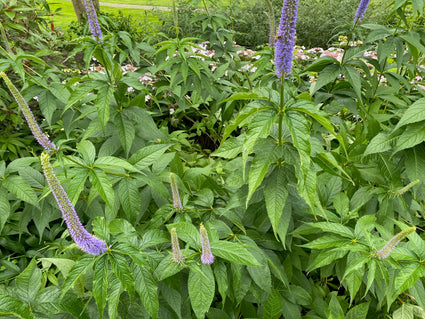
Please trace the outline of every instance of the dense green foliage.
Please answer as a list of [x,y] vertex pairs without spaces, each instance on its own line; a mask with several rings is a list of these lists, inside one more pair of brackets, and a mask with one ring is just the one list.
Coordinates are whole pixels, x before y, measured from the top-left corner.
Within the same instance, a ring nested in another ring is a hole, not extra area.
[[[331,318],[425,318],[425,243],[423,238],[425,198],[425,93],[424,80],[425,34],[422,28],[425,0],[396,0],[390,5],[390,25],[370,24],[351,26],[340,42],[340,51],[297,51],[292,75],[281,83],[274,74],[273,51],[268,46],[256,53],[235,45],[228,18],[212,9],[210,1],[205,1],[210,13],[197,16],[200,38],[150,35],[142,41],[114,24],[99,44],[87,34],[70,41],[44,21],[43,0],[18,0],[7,4],[0,0],[2,16],[0,70],[19,88],[44,133],[61,148],[49,154],[57,176],[87,229],[108,243],[109,249],[97,257],[82,252],[73,242],[39,164],[42,150],[32,135],[15,100],[3,80],[0,84],[0,248],[0,315],[23,318]],[[211,265],[201,262],[202,248],[200,225],[205,225],[215,259]],[[178,235],[184,261],[176,264],[172,250],[170,232]],[[170,186],[170,172],[175,179],[184,209],[178,208]],[[102,28],[107,31],[112,20],[102,19]],[[363,43],[350,41],[360,34],[365,36]],[[61,55],[62,48],[73,49]]]

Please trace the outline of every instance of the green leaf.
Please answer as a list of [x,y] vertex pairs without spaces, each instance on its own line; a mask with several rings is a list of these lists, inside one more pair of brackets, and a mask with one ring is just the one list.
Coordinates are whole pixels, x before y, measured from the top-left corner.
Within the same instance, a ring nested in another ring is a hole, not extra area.
[[335,235],[331,234],[333,235],[328,235],[322,236],[307,243],[301,246],[307,248],[312,249],[322,249],[340,247],[346,245],[350,241],[346,239],[348,238],[344,238],[338,235]]
[[137,292],[141,298],[144,306],[147,311],[152,318],[158,318],[159,304],[158,294],[157,292],[158,288],[154,279],[151,273],[147,268],[143,267],[134,267],[133,273],[135,280],[135,287]]
[[8,198],[8,193],[6,189],[0,186],[0,234],[10,214],[10,204]]
[[77,261],[69,272],[68,276],[66,278],[62,288],[62,291],[60,299],[62,299],[65,294],[68,290],[72,288],[72,287],[79,278],[86,273],[87,270],[92,267],[95,261],[95,259],[90,255],[84,255],[81,259]]
[[346,226],[337,223],[327,222],[319,222],[315,223],[306,223],[306,225],[310,225],[312,227],[317,228],[323,231],[324,232],[328,232],[340,235],[347,238],[351,239],[355,238],[354,234],[352,230]]
[[38,259],[42,262],[44,268],[48,268],[53,264],[59,269],[65,278],[67,277],[70,271],[76,262],[72,260],[64,258],[42,258]]
[[213,264],[213,268],[216,284],[217,282],[217,287],[220,294],[224,304],[226,299],[228,291],[229,285],[229,279],[227,273],[227,268],[225,263],[223,262],[218,261]]
[[96,261],[94,267],[93,290],[93,295],[96,301],[98,312],[101,318],[103,317],[104,309],[106,305],[107,299],[108,277],[108,269],[107,256],[102,254]]
[[33,315],[30,310],[29,306],[20,300],[16,298],[9,295],[6,295],[0,294],[0,315],[13,315],[19,318],[26,319],[30,319],[34,318]]
[[215,291],[215,283],[213,273],[211,269],[210,265],[206,265],[202,264],[201,267],[194,265],[191,266],[190,269],[188,281],[188,285],[189,297],[191,302],[192,308],[197,318],[204,318],[206,313],[210,307],[214,297]]
[[114,123],[118,131],[118,135],[122,146],[126,155],[127,156],[128,156],[135,137],[135,130],[134,125],[124,114],[120,113],[119,112],[115,118],[115,119]]
[[171,145],[172,144],[157,144],[155,145],[150,145],[143,148],[139,150],[130,157],[129,162],[131,164],[137,169],[142,170],[148,167],[154,163],[158,161],[158,160]]
[[257,93],[251,92],[239,92],[232,95],[232,96],[221,102],[223,103],[228,101],[241,100],[268,100],[268,98],[263,96],[259,96]]
[[18,295],[20,299],[28,303],[28,304],[32,304],[38,291],[40,290],[42,282],[42,274],[41,270],[37,267],[37,263],[35,259],[32,259],[30,263],[20,275],[16,277],[15,282],[16,290]]
[[8,175],[2,182],[2,186],[17,197],[17,198],[26,202],[33,205],[33,206],[38,207],[38,200],[37,196],[35,192],[27,182],[25,179],[20,176],[16,175]]
[[414,146],[421,143],[425,140],[425,120],[424,122],[420,122],[412,124],[407,125],[405,130],[398,139],[394,148],[394,153]]
[[231,137],[223,142],[218,149],[214,151],[211,155],[228,159],[232,159],[234,158],[243,151],[243,141],[244,137],[242,134],[237,137]]
[[211,249],[213,254],[226,260],[232,262],[249,266],[262,266],[257,260],[243,245],[226,241],[215,241],[211,243]]
[[90,180],[94,188],[100,195],[110,208],[113,208],[114,204],[114,199],[115,195],[114,191],[112,187],[112,183],[104,172],[98,169],[92,169],[88,171]]
[[134,280],[131,272],[129,267],[129,263],[126,257],[118,253],[114,254],[110,254],[110,260],[112,268],[113,271],[121,283],[123,288],[128,292],[130,296],[133,294],[134,290]]
[[303,115],[298,112],[288,110],[284,116],[284,121],[289,130],[293,140],[293,143],[300,155],[301,167],[305,174],[305,170],[310,168],[310,154],[311,150],[310,137],[310,129],[307,121]]
[[404,113],[397,125],[395,129],[396,130],[401,127],[408,124],[424,121],[425,119],[425,98],[421,98],[412,104]]
[[413,286],[417,280],[423,276],[425,271],[425,266],[421,264],[417,263],[412,263],[401,268],[398,274],[397,274],[394,282],[395,294],[392,296],[393,300],[400,294]]
[[364,267],[362,266],[360,267],[362,268],[351,271],[345,278],[345,282],[348,288],[351,302],[353,302],[356,295],[362,283],[362,279],[364,274]]
[[88,173],[89,169],[82,167],[75,167],[77,168],[72,169],[73,176],[70,180],[69,184],[68,185],[67,192],[72,204],[75,205],[77,202],[81,193],[85,188],[85,184],[88,176]]
[[270,293],[264,305],[263,318],[276,319],[280,318],[283,312],[283,309],[280,295],[278,291],[277,290],[273,290],[271,294]]
[[415,317],[413,313],[413,309],[412,305],[404,303],[403,303],[400,308],[399,308],[393,312],[393,314],[392,318],[395,319],[414,319]]
[[347,80],[350,84],[357,96],[357,97],[360,101],[362,100],[361,87],[361,80],[359,71],[353,66],[345,64],[342,68],[341,72],[345,76]]
[[311,86],[310,90],[310,94],[313,95],[321,88],[330,83],[335,81],[341,72],[341,68],[339,64],[335,63],[336,64],[330,64],[326,66],[323,70],[321,70],[319,74],[316,82]]
[[106,171],[112,167],[115,168],[121,168],[127,170],[131,172],[138,172],[138,170],[132,165],[125,160],[112,156],[102,156],[104,157],[100,157],[93,163],[94,167],[96,167],[101,168],[101,169]]
[[102,130],[105,131],[105,128],[110,116],[110,102],[114,92],[114,87],[108,83],[106,83],[106,84],[98,88],[97,97],[96,107],[99,120],[102,127]]
[[368,155],[372,154],[385,152],[391,150],[392,144],[394,140],[394,139],[390,134],[383,132],[378,134],[369,142],[369,143],[363,155],[365,156]]
[[352,308],[347,312],[346,319],[366,319],[370,303],[371,302],[366,302],[357,305]]
[[96,155],[96,151],[95,147],[92,142],[91,142],[87,140],[82,140],[84,141],[79,142],[76,147],[85,162],[87,166],[91,166],[93,163],[95,159]]
[[118,314],[118,308],[121,292],[122,294],[122,288],[121,281],[114,275],[110,273],[109,279],[108,298],[108,312],[109,318],[113,319],[117,318]]
[[172,228],[176,228],[177,233],[179,238],[180,239],[186,242],[192,247],[197,249],[200,248],[200,235],[199,231],[193,224],[185,222],[179,222],[181,223],[168,224],[166,225],[169,232]]
[[129,178],[123,178],[118,185],[118,196],[122,207],[127,217],[130,221],[135,221],[141,210],[142,203],[137,181],[133,179]]
[[173,261],[172,256],[168,255],[160,262],[155,271],[156,276],[159,281],[163,280],[177,273],[183,269],[183,266]]
[[405,167],[407,176],[411,182],[416,180],[425,181],[425,146],[421,145],[420,145],[408,150],[404,153],[407,157],[405,163]]
[[[280,167],[277,167],[265,182],[264,193],[267,212],[270,221],[274,232],[275,237],[277,238],[277,232],[279,224],[288,195],[288,192],[286,188],[287,181],[286,180],[286,174],[284,169]],[[280,240],[284,241],[285,237]]]
[[68,102],[63,111],[62,114],[69,108],[82,99],[88,96],[88,94],[94,90],[96,88],[101,86],[105,84],[105,82],[104,81],[100,81],[94,80],[96,81],[89,81],[78,85],[71,94],[69,98]]
[[344,250],[340,250],[339,248],[335,248],[327,251],[320,252],[308,266],[307,269],[308,272],[317,268],[319,268],[328,265],[333,262],[343,257],[348,252]]

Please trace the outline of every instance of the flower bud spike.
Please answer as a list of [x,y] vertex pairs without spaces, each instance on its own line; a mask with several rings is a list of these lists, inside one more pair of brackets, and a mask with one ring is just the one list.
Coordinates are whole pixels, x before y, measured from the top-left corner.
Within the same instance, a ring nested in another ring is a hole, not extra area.
[[417,227],[410,227],[403,230],[394,236],[385,244],[383,248],[376,252],[375,256],[379,259],[381,260],[387,258],[393,250],[398,244],[401,241],[414,232],[415,232],[416,228]]
[[173,201],[173,205],[177,210],[182,211],[183,209],[177,185],[175,177],[173,173],[170,173],[170,180],[172,195]]
[[102,34],[99,23],[95,8],[93,4],[92,0],[83,0],[83,2],[87,16],[88,21],[90,30],[93,38],[95,40],[100,44],[103,43],[102,38]]
[[27,103],[17,88],[13,84],[4,72],[0,72],[0,75],[4,80],[7,86],[14,98],[17,102],[33,135],[39,144],[46,150],[53,150],[58,151],[59,149],[54,143],[50,141],[48,137],[44,134],[42,132],[36,120]]
[[370,1],[371,0],[361,0],[359,4],[358,8],[356,12],[354,20],[354,24],[361,21],[365,13],[367,8]]
[[180,249],[176,228],[172,228],[171,231],[171,239],[172,255],[173,261],[179,264],[184,262],[185,259],[184,258]]
[[70,234],[78,247],[84,251],[93,255],[99,255],[105,252],[108,248],[106,242],[89,233],[82,224],[70,200],[55,174],[53,168],[50,163],[50,156],[45,151],[41,155],[41,163],[44,174],[50,189],[62,213],[62,215],[65,221]]
[[203,224],[201,222],[200,229],[200,233],[202,250],[201,261],[205,264],[209,264],[213,263],[214,259],[214,255],[211,252],[210,244],[208,236],[207,231]]

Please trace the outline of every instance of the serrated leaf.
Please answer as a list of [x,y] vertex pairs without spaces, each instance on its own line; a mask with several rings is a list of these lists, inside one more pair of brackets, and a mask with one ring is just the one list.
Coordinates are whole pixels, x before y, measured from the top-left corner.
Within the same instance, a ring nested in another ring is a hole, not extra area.
[[172,228],[176,228],[177,233],[179,238],[180,239],[186,242],[193,248],[200,248],[200,236],[199,231],[193,224],[185,222],[179,222],[181,223],[168,224],[166,225],[169,232]]
[[103,317],[104,309],[106,305],[107,299],[108,277],[108,269],[107,256],[102,254],[96,261],[94,267],[93,290],[93,295],[96,301],[98,312],[101,318]]
[[68,290],[72,288],[75,283],[81,276],[85,274],[87,270],[93,266],[95,259],[90,255],[84,255],[81,259],[77,261],[69,272],[68,276],[66,278],[62,288],[62,292],[60,298],[61,300]]
[[62,114],[69,108],[82,99],[88,96],[88,94],[94,90],[96,88],[101,86],[105,84],[105,82],[104,81],[100,81],[94,80],[96,81],[89,81],[78,85],[71,94],[69,98],[68,102],[63,111]]
[[339,248],[335,248],[327,251],[320,252],[315,258],[309,265],[307,269],[307,271],[309,271],[328,265],[333,262],[343,257],[348,252],[344,250],[340,250]]
[[317,81],[312,86],[310,90],[310,94],[313,95],[321,88],[326,85],[330,83],[335,81],[341,72],[341,69],[339,64],[335,63],[336,64],[330,64],[323,68],[320,72],[317,78]]
[[394,138],[392,138],[390,134],[383,132],[378,134],[369,142],[369,143],[364,153],[364,156],[372,154],[385,152],[391,150],[392,144],[394,140]]
[[30,263],[20,275],[16,277],[15,282],[17,292],[20,299],[28,303],[28,304],[32,304],[38,291],[40,290],[42,282],[42,276],[41,269],[37,268],[37,263],[35,259],[32,259]]
[[0,186],[0,234],[10,214],[10,204],[8,198],[8,193],[6,189]]
[[157,292],[158,288],[154,279],[151,273],[147,268],[143,267],[135,267],[133,271],[134,276],[135,280],[135,286],[136,290],[141,298],[143,304],[149,314],[153,318],[158,318],[159,304],[158,294]]
[[132,165],[125,160],[112,156],[102,156],[104,157],[99,157],[94,163],[94,167],[97,167],[102,169],[103,170],[108,170],[109,167],[114,167],[121,168],[127,170],[131,172],[138,172],[138,170]]
[[95,159],[96,155],[96,151],[95,147],[92,142],[91,142],[87,140],[82,140],[84,141],[79,142],[76,147],[85,162],[87,166],[91,166]]
[[163,154],[172,144],[157,144],[155,145],[150,145],[143,148],[139,150],[130,157],[129,162],[131,164],[137,169],[142,170],[148,167],[157,161]]
[[401,127],[408,124],[419,122],[425,120],[425,98],[421,98],[412,104],[404,113],[397,125],[395,129],[396,130]]
[[259,96],[257,93],[251,92],[239,92],[232,95],[232,96],[227,99],[221,102],[223,102],[223,103],[228,101],[241,100],[268,100],[268,98],[263,96]]
[[27,182],[25,179],[20,176],[16,175],[10,175],[2,181],[2,186],[5,188],[19,199],[31,204],[34,206],[38,207],[38,200],[37,196],[35,192]]
[[411,149],[405,151],[406,158],[405,167],[407,176],[411,182],[412,182],[418,179],[425,182],[425,148],[423,145],[419,145]]
[[277,290],[273,290],[271,294],[270,293],[264,305],[264,309],[263,316],[264,318],[277,319],[281,316],[283,311],[281,299],[279,292]]
[[243,140],[244,136],[242,135],[237,136],[239,137],[231,137],[223,142],[218,149],[211,153],[211,156],[215,156],[224,158],[228,159],[232,159],[234,158],[243,151]]
[[347,312],[346,319],[366,319],[370,303],[371,302],[366,302],[357,305],[352,308]]
[[9,315],[13,315],[19,318],[26,319],[30,319],[34,318],[34,317],[29,308],[29,306],[20,300],[16,298],[9,295],[6,295],[0,294],[0,313],[2,314]]
[[140,212],[142,203],[141,200],[140,193],[138,189],[138,185],[136,180],[128,178],[123,178],[118,185],[118,196],[122,207],[128,219],[132,221],[136,219]]
[[344,238],[338,235],[334,235],[332,234],[330,235],[320,236],[320,237],[302,245],[302,247],[308,248],[311,249],[322,249],[340,247],[346,245],[350,241],[346,238]]
[[177,273],[183,269],[183,266],[173,261],[172,256],[168,255],[159,263],[155,271],[155,274],[159,281],[163,280]]
[[279,224],[286,202],[288,196],[288,192],[286,188],[286,180],[285,176],[286,174],[283,168],[277,167],[265,182],[264,193],[267,212],[270,221],[274,232],[275,237],[277,238],[277,232]]
[[134,280],[132,274],[130,270],[128,261],[126,257],[120,254],[113,254],[111,255],[110,256],[110,260],[112,269],[115,274],[120,281],[123,287],[130,295],[130,296],[133,294],[134,290]]
[[113,319],[117,318],[118,312],[118,306],[122,289],[121,281],[112,273],[109,277],[108,301],[108,312],[109,318]]
[[213,254],[226,260],[232,262],[249,266],[262,266],[257,260],[243,245],[226,241],[215,241],[211,243],[211,249]]
[[214,297],[215,291],[215,283],[213,274],[210,265],[203,265],[202,263],[201,267],[194,265],[190,267],[188,282],[188,286],[189,296],[191,302],[192,308],[197,318],[204,318],[206,313],[210,307]]
[[395,295],[393,295],[393,299],[398,295],[405,291],[413,286],[418,279],[424,275],[425,270],[425,266],[421,264],[417,263],[413,263],[405,266],[406,267],[401,268],[394,281]]
[[75,205],[77,202],[81,193],[84,189],[85,187],[85,183],[88,177],[88,173],[89,169],[82,167],[77,167],[72,170],[73,176],[70,180],[69,184],[68,185],[67,192],[72,204]]
[[316,223],[306,223],[306,224],[311,226],[312,227],[317,228],[323,231],[324,232],[328,232],[340,235],[343,237],[351,239],[355,238],[353,231],[351,229],[344,225],[330,222],[318,222]]
[[98,88],[97,97],[96,107],[99,120],[103,130],[104,132],[107,123],[109,119],[110,111],[110,102],[114,92],[114,87],[108,83]]
[[38,259],[42,262],[44,268],[48,268],[53,264],[59,269],[65,278],[67,277],[70,271],[76,262],[72,260],[64,258],[42,258]]
[[361,80],[359,71],[353,66],[345,64],[342,68],[341,73],[345,76],[347,80],[350,84],[357,96],[357,97],[360,101],[362,100],[361,87]]
[[227,268],[224,262],[216,262],[213,264],[213,268],[216,284],[217,282],[217,287],[220,294],[224,303],[226,299],[228,291],[229,285],[229,281],[227,273]]
[[110,208],[113,208],[114,204],[114,199],[115,195],[114,191],[112,187],[112,183],[104,172],[98,169],[92,169],[88,171],[89,175],[90,182],[91,182],[94,188],[100,195]]
[[118,131],[118,135],[122,146],[126,155],[127,156],[128,156],[135,137],[135,132],[134,124],[125,116],[121,113],[118,113],[115,119],[114,123]]
[[405,149],[410,148],[417,145],[421,143],[425,140],[425,129],[424,122],[420,122],[416,123],[407,125],[405,130],[400,136],[397,140],[394,149],[394,153],[398,152]]

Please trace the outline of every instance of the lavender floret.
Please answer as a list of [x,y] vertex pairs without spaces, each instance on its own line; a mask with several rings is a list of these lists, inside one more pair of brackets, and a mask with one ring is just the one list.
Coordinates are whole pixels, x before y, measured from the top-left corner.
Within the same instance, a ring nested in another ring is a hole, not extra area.
[[201,222],[200,229],[200,233],[202,250],[201,261],[205,264],[209,264],[213,263],[214,259],[214,256],[211,251],[210,244],[208,236],[207,231],[203,224]]
[[39,144],[46,150],[53,150],[58,151],[59,149],[54,143],[50,141],[48,137],[42,132],[36,120],[27,103],[19,91],[13,84],[4,72],[0,72],[0,75],[4,80],[6,84],[14,98],[17,102],[33,135]]
[[185,259],[184,258],[182,253],[180,249],[176,228],[172,228],[171,231],[171,237],[172,255],[173,261],[180,264],[181,263],[183,263]]
[[360,22],[362,19],[365,13],[367,8],[370,1],[371,0],[361,0],[359,5],[354,19],[354,23]]
[[293,52],[295,41],[296,24],[298,11],[298,6],[299,0],[283,0],[283,4],[281,16],[277,36],[276,35],[275,53],[276,73],[277,77],[281,78],[290,73],[292,68]]
[[103,43],[102,38],[102,33],[100,27],[100,26],[96,12],[96,10],[93,4],[92,0],[83,0],[83,2],[87,15],[89,26],[93,39],[97,41],[99,43]]
[[56,200],[71,236],[79,248],[86,252],[95,255],[103,254],[108,248],[106,242],[89,233],[88,232],[81,223],[79,218],[71,202],[56,176],[49,160],[50,156],[45,151],[41,155],[41,163],[44,174],[52,193]]

